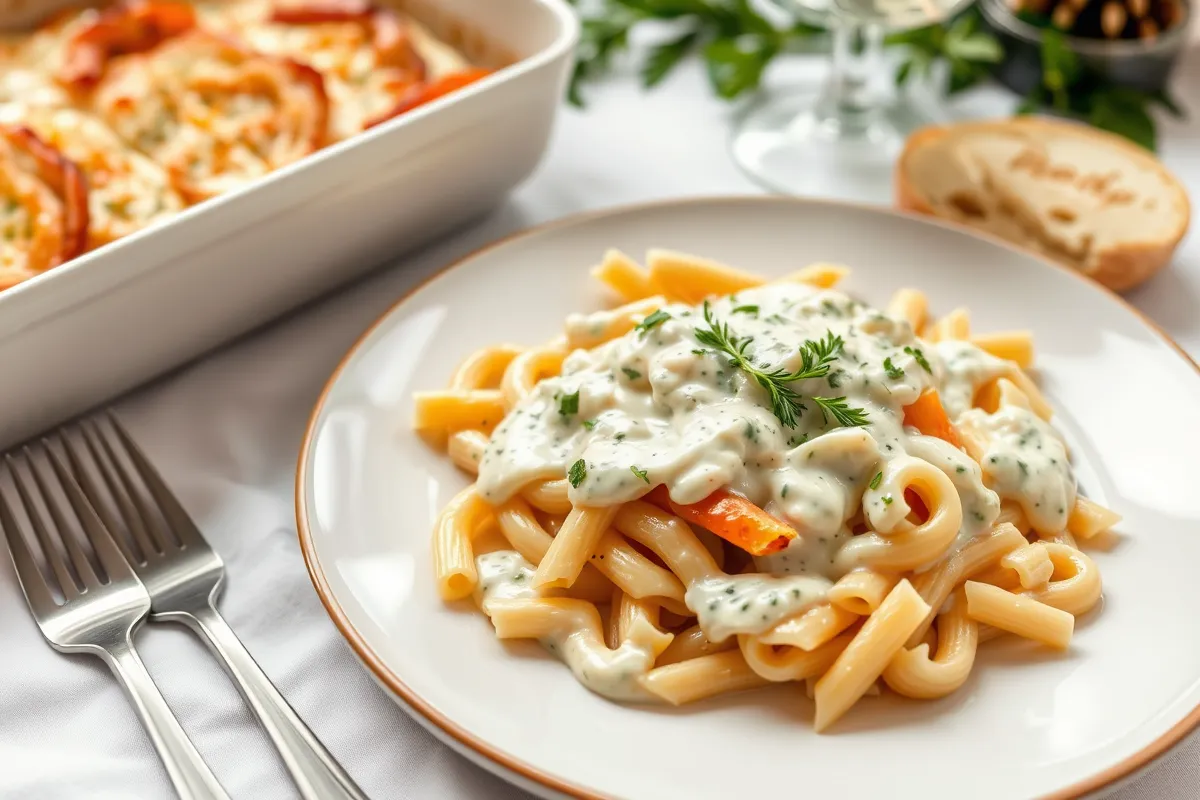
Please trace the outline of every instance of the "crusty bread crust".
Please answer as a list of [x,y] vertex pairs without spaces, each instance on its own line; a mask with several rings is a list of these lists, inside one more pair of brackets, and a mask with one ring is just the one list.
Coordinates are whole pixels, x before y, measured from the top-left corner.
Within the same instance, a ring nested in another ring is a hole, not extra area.
[[[926,147],[936,145],[949,136],[984,130],[1015,130],[1034,135],[1041,131],[1057,136],[1074,136],[1099,140],[1133,160],[1149,166],[1177,189],[1181,204],[1177,211],[1181,219],[1171,235],[1156,241],[1129,242],[1095,253],[1089,267],[1067,259],[1058,259],[1114,291],[1126,291],[1145,281],[1167,265],[1190,225],[1191,209],[1187,194],[1181,183],[1149,152],[1119,136],[1077,123],[1034,117],[1019,117],[1005,120],[961,123],[923,128],[910,136],[896,164],[894,180],[894,199],[897,207],[903,210],[942,218],[968,228],[970,224],[941,214],[912,178],[912,163],[915,153]],[[1029,247],[1029,242],[1015,241],[1016,245]]]

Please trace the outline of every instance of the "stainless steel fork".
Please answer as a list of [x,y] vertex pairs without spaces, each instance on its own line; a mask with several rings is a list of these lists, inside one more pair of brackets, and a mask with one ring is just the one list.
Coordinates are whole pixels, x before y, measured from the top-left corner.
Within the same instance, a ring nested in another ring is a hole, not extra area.
[[89,419],[79,423],[84,447],[69,436],[62,438],[72,469],[91,504],[115,538],[122,553],[149,591],[151,619],[182,623],[200,635],[223,664],[279,752],[304,800],[365,800],[365,796],[276,689],[217,610],[216,601],[224,580],[224,565],[150,463],[113,414],[109,413],[107,423]]
[[[162,760],[179,795],[186,800],[227,800],[226,794],[176,720],[133,647],[132,635],[152,607],[149,595],[93,512],[65,465],[43,439],[41,459],[27,446],[21,459],[7,454],[6,463],[27,519],[54,581],[40,567],[4,493],[0,488],[0,519],[19,582],[46,641],[61,652],[80,652],[100,656],[122,683]],[[76,535],[80,529],[87,537],[101,574],[94,568]],[[55,478],[48,477],[46,468],[37,462],[47,461]],[[47,524],[42,508],[49,512],[51,523]]]

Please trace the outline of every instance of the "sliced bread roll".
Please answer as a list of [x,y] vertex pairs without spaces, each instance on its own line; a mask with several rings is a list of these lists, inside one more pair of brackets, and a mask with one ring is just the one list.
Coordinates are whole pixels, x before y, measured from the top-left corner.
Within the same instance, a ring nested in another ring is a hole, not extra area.
[[1190,205],[1184,188],[1151,153],[1118,136],[1070,122],[1024,117],[1000,121],[964,123],[923,129],[911,135],[897,164],[895,187],[897,205],[903,209],[936,216],[985,231],[1063,262],[1117,292],[1136,286],[1166,265],[1189,225]]

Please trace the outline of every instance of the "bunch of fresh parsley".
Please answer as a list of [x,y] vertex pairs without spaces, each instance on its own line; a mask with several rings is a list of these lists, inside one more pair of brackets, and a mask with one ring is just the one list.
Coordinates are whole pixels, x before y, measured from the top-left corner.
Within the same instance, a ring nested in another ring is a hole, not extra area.
[[[638,69],[643,87],[656,87],[684,58],[695,53],[703,57],[713,92],[727,101],[758,89],[765,69],[777,56],[824,30],[802,22],[782,25],[767,19],[747,0],[569,0],[580,8],[582,35],[567,95],[571,104],[583,106],[583,86],[610,70],[615,55],[628,49],[632,30],[645,23],[665,28],[665,36],[646,51]],[[1156,143],[1155,123],[1147,109],[1156,103],[1177,116],[1180,109],[1163,94],[1150,95],[1114,85],[1088,72],[1056,31],[1045,28],[1042,49],[1043,73],[1041,86],[1023,102],[1018,114],[1041,110],[1075,116],[1153,149]],[[958,93],[987,79],[1004,54],[1000,42],[980,27],[979,13],[971,8],[946,25],[935,25],[889,35],[885,44],[906,48],[896,74],[897,85],[904,85],[918,76],[928,76],[937,62],[946,63],[948,93]]]

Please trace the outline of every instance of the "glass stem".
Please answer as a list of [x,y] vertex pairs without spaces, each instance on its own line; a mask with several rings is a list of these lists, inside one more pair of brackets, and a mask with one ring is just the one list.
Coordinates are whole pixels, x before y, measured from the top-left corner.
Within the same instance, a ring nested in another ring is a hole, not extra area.
[[816,108],[816,114],[820,127],[835,136],[853,136],[864,133],[870,128],[880,111],[880,104],[875,82],[885,73],[882,52],[883,30],[878,24],[862,24],[855,21],[835,17],[832,28],[832,56],[830,70]]

